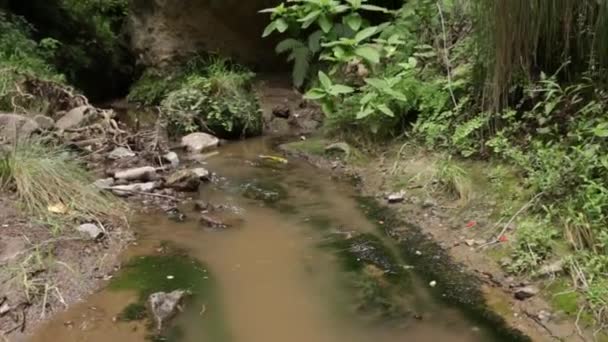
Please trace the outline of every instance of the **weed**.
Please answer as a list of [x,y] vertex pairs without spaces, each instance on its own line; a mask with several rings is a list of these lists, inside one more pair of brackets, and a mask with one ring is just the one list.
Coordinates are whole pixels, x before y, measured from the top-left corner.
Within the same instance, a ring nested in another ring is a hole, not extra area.
[[459,166],[452,160],[451,155],[443,158],[436,163],[435,172],[432,180],[438,185],[441,190],[465,203],[471,199],[472,195],[472,185],[468,173],[463,168]]
[[24,141],[17,144],[9,151],[3,154],[0,170],[0,179],[4,187],[13,188],[25,210],[44,221],[65,220],[85,221],[118,218],[122,216],[122,204],[113,198],[106,196],[93,186],[91,178],[88,174],[69,152],[62,148],[45,144],[41,141]]

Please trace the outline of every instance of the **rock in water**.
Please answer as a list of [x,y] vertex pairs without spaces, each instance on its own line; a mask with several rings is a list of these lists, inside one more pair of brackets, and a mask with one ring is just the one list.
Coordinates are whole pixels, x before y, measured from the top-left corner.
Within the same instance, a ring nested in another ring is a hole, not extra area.
[[192,133],[188,135],[183,137],[181,141],[181,145],[186,148],[190,152],[199,153],[205,150],[217,147],[219,144],[219,139],[212,135],[205,133],[199,132],[197,133]]
[[169,293],[163,292],[159,292],[151,294],[148,299],[148,303],[159,331],[162,329],[163,324],[175,316],[176,312],[181,311],[181,302],[187,294],[187,292],[182,290],[176,290]]
[[229,228],[229,225],[223,222],[216,218],[205,214],[201,214],[200,218],[200,222],[210,228],[222,229]]
[[201,181],[209,179],[209,171],[203,168],[196,168],[194,169],[190,169],[180,170],[167,177],[165,184],[167,187],[172,188],[179,190],[186,191],[196,191],[198,188]]
[[81,225],[76,228],[76,230],[88,236],[92,239],[94,240],[99,238],[103,236],[104,235],[104,231],[99,227],[95,224],[90,223],[86,223]]
[[116,171],[114,176],[116,179],[131,180],[154,180],[156,177],[156,168],[149,166],[145,166],[147,167],[142,167],[123,170]]
[[14,142],[19,139],[28,138],[31,134],[40,129],[39,125],[33,120],[24,116],[16,114],[0,114],[0,139],[10,142]]
[[112,160],[118,160],[120,159],[134,157],[136,154],[130,150],[124,147],[117,147],[112,151],[108,154],[108,158]]
[[56,126],[61,132],[68,129],[77,128],[82,125],[85,120],[87,113],[92,107],[85,105],[83,106],[77,107],[73,109],[68,112],[56,122]]

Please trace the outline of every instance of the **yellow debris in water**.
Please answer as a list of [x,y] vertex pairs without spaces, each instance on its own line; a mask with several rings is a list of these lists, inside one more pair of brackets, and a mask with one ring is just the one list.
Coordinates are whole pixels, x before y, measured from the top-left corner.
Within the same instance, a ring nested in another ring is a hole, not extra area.
[[279,163],[286,164],[288,163],[288,160],[284,158],[276,156],[266,155],[260,155],[259,157],[260,159],[269,160]]

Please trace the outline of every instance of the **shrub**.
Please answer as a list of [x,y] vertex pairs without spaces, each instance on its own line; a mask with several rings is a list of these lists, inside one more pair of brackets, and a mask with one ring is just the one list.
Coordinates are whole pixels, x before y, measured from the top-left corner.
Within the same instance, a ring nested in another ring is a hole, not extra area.
[[176,88],[164,96],[161,106],[174,132],[189,132],[202,129],[224,138],[237,138],[245,136],[254,136],[260,134],[262,129],[262,115],[252,88],[253,74],[242,67],[229,64],[226,60],[214,59],[202,69],[193,62],[182,69],[183,76],[176,76],[180,81]]

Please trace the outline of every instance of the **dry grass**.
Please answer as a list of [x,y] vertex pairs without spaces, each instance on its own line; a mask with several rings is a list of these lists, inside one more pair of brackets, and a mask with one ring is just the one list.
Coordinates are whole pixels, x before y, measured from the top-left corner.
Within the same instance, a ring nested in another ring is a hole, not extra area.
[[0,162],[0,179],[4,188],[10,188],[15,191],[24,210],[44,222],[54,221],[55,219],[77,221],[94,221],[109,220],[122,217],[124,207],[122,203],[116,199],[103,193],[92,185],[92,178],[78,162],[76,157],[61,147],[51,146],[39,141],[24,141],[12,147],[9,151],[4,153]]

